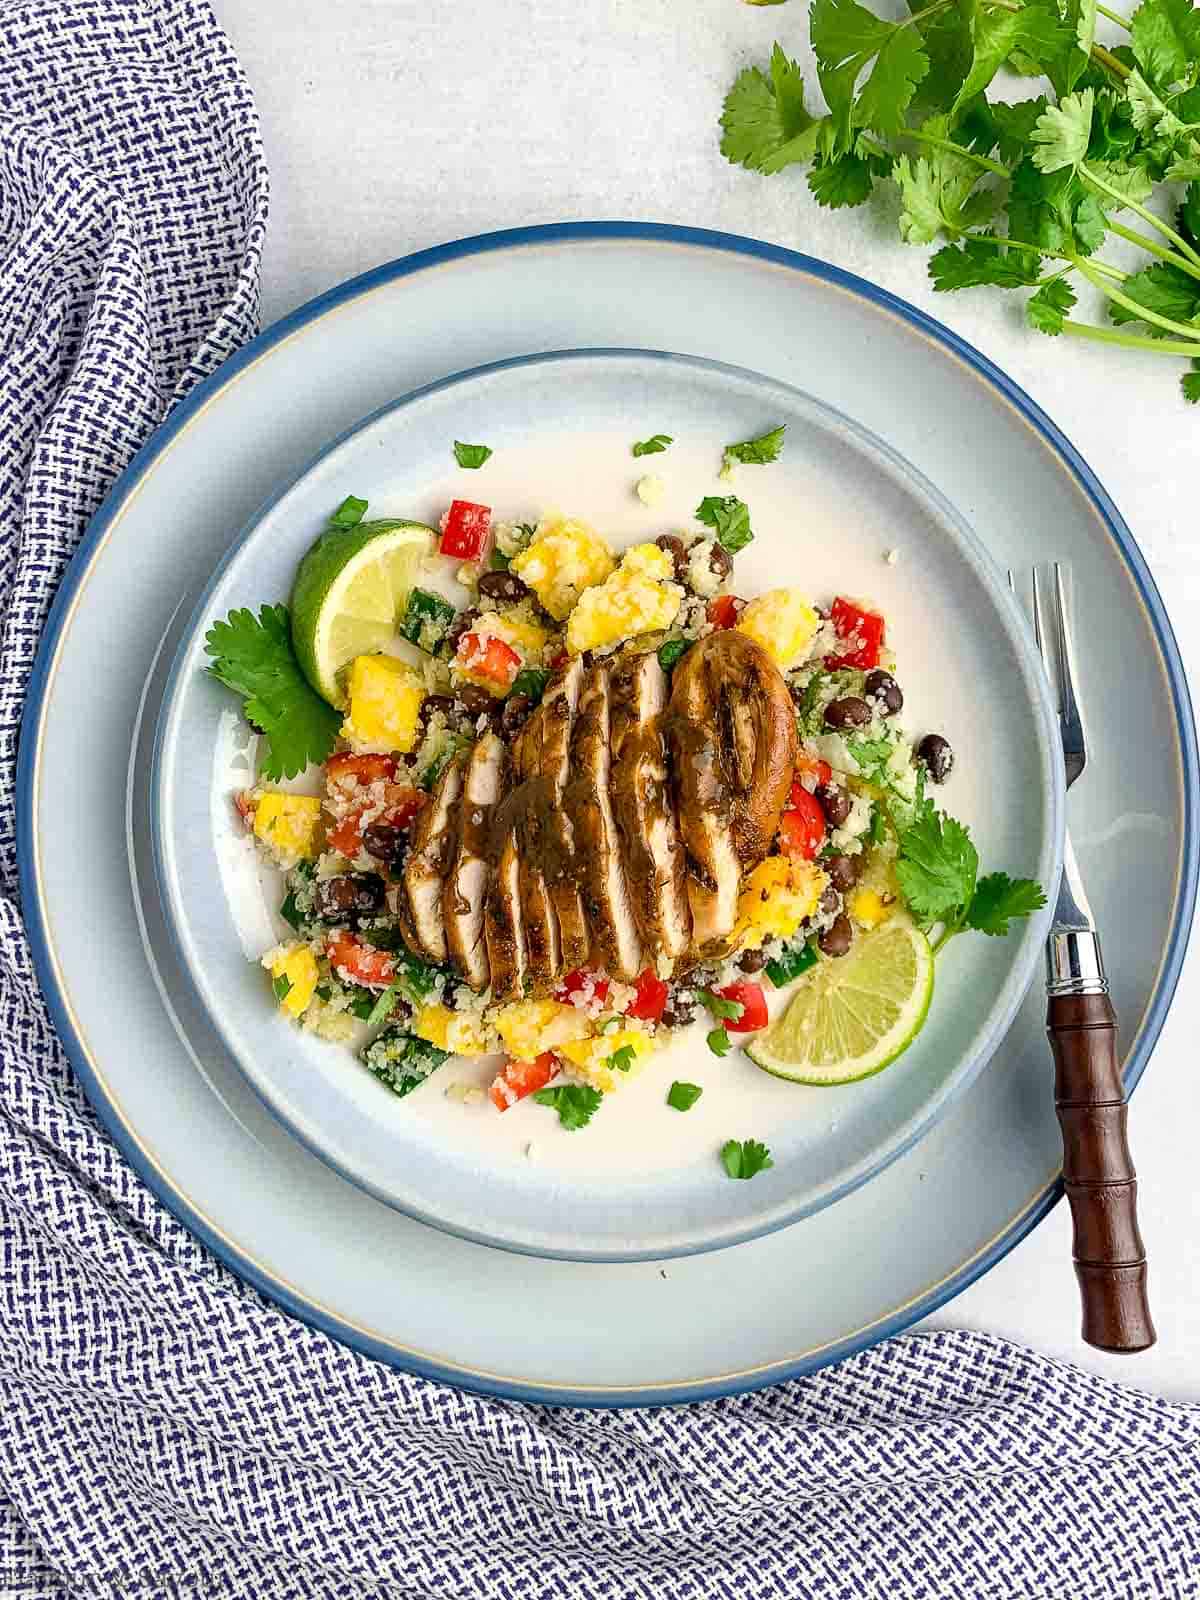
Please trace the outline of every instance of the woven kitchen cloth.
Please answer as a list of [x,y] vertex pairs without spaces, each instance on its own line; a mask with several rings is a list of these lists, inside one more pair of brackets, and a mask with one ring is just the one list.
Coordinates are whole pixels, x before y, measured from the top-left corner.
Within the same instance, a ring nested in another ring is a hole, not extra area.
[[267,185],[253,104],[238,65],[206,6],[182,0],[0,0],[0,1596],[321,1600],[388,1596],[398,1600],[710,1600],[883,1600],[1126,1600],[1200,1593],[1200,1412],[1136,1394],[984,1336],[950,1332],[895,1340],[810,1378],[752,1396],[662,1412],[589,1413],[478,1399],[370,1362],[283,1315],[214,1261],[166,1212],[115,1152],[72,1075],[36,988],[17,897],[12,794],[18,723],[33,653],[62,569],[107,487],[172,403],[254,332]]

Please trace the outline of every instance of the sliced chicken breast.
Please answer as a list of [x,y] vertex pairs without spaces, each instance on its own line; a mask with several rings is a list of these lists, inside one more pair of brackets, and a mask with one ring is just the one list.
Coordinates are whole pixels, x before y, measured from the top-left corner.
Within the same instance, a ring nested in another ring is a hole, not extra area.
[[695,643],[675,669],[668,718],[668,737],[675,797],[687,866],[687,893],[692,916],[694,952],[701,957],[719,955],[735,924],[740,876],[768,854],[790,788],[797,752],[795,717],[787,686],[770,656],[758,644],[733,630],[722,630]]
[[520,851],[519,812],[523,797],[519,789],[509,793],[498,809],[494,820],[489,855],[491,861],[484,912],[484,926],[493,999],[503,1001],[523,998],[527,963],[520,895]]
[[552,804],[541,768],[544,712],[540,706],[523,728],[516,748],[515,761],[523,777],[517,809],[518,865],[518,886],[527,963],[525,993],[536,996],[550,993],[562,969],[558,925],[545,875],[546,846],[545,839]]
[[611,765],[608,670],[601,664],[585,669],[570,748],[570,770],[564,796],[565,807],[571,821],[577,877],[592,938],[595,962],[612,976],[632,983],[644,967],[637,925],[630,903],[610,794]]
[[456,847],[443,892],[442,911],[448,955],[471,989],[481,993],[489,984],[490,970],[484,927],[484,911],[488,885],[490,839],[495,809],[501,798],[505,765],[505,750],[498,736],[489,730],[478,739],[466,760],[458,816]]
[[577,877],[574,828],[564,800],[570,767],[572,737],[584,671],[582,660],[576,656],[548,685],[538,712],[541,719],[539,753],[545,811],[542,830],[543,871],[558,929],[560,971],[567,974],[584,966],[589,958],[591,939]]
[[455,851],[458,832],[458,811],[462,788],[463,769],[461,759],[449,763],[435,785],[429,802],[418,815],[413,827],[411,846],[403,870],[403,889],[410,929],[415,934],[420,954],[441,965],[446,959],[447,948],[443,915],[443,897],[446,879]]
[[632,908],[647,956],[663,977],[669,974],[692,940],[684,855],[669,782],[664,718],[668,697],[668,682],[655,653],[619,658],[610,677],[611,769],[612,802]]

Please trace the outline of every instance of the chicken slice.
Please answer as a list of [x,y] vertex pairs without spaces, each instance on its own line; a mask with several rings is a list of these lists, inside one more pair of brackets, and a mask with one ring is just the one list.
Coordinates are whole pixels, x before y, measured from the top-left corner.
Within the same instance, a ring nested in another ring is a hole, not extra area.
[[545,808],[541,837],[543,872],[557,924],[559,943],[559,971],[567,973],[585,966],[590,952],[591,937],[585,916],[574,860],[574,827],[563,800],[570,770],[571,744],[584,670],[582,660],[576,656],[548,685],[538,712],[541,720],[539,753]]
[[458,830],[455,855],[444,885],[442,911],[449,957],[471,988],[480,993],[488,986],[490,971],[484,927],[484,911],[489,873],[489,845],[494,812],[502,793],[505,764],[505,750],[497,735],[489,730],[477,741],[466,760],[461,801],[458,810]]
[[632,907],[648,958],[662,976],[667,976],[692,941],[684,856],[668,777],[664,717],[668,696],[667,678],[654,652],[619,659],[610,679],[611,783],[613,811],[619,834]]
[[519,789],[510,792],[497,811],[493,825],[489,856],[491,864],[484,909],[484,926],[493,999],[503,1001],[523,998],[527,964],[519,883],[520,871],[519,814],[523,796]]
[[563,800],[574,831],[574,860],[597,964],[612,977],[633,982],[642,970],[640,942],[621,859],[620,843],[612,811],[610,788],[611,763],[608,672],[602,664],[585,670],[570,747],[570,770]]
[[462,791],[463,767],[460,759],[449,762],[435,785],[429,802],[419,813],[413,826],[411,846],[403,870],[403,887],[410,929],[415,934],[420,954],[439,964],[445,962],[447,950],[443,910],[443,895],[446,877],[455,852],[459,803]]
[[725,629],[696,642],[681,660],[674,674],[668,721],[676,806],[686,858],[687,890],[692,917],[694,951],[700,957],[720,955],[736,920],[741,875],[765,857],[774,838],[790,788],[797,752],[795,716],[786,682],[766,651],[747,636]]
[[545,835],[550,822],[549,812],[554,803],[541,770],[544,714],[540,706],[523,728],[515,750],[515,762],[524,779],[517,808],[518,866],[518,885],[527,962],[525,993],[536,996],[549,993],[562,970],[558,925],[545,875],[546,846]]

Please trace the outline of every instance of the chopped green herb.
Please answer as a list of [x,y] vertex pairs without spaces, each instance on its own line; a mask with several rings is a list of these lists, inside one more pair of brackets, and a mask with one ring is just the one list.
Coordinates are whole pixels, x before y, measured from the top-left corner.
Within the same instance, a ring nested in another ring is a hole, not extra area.
[[817,964],[818,957],[815,949],[809,941],[801,941],[786,946],[778,955],[767,961],[765,970],[773,985],[778,988],[786,986]]
[[722,1057],[728,1054],[732,1047],[732,1042],[728,1033],[724,1026],[720,1026],[707,1033],[706,1042],[710,1051],[718,1057]]
[[322,764],[332,752],[341,726],[341,715],[318,695],[303,675],[292,646],[289,610],[284,605],[263,606],[257,618],[247,609],[232,610],[226,620],[214,623],[205,636],[205,649],[213,659],[207,671],[220,682],[243,697],[245,718],[266,737],[267,747],[261,775],[272,780],[298,776],[309,764]]
[[328,526],[332,528],[350,528],[356,526],[362,519],[368,506],[368,500],[349,495],[330,516]]
[[396,976],[391,982],[379,995],[366,1019],[369,1024],[373,1026],[383,1022],[390,1016],[401,996],[401,991],[404,981],[402,977]]
[[883,808],[877,804],[872,804],[870,822],[866,835],[866,839],[871,846],[877,846],[882,843],[885,836],[886,820]]
[[680,1112],[686,1112],[696,1103],[703,1093],[702,1087],[689,1082],[677,1080],[672,1083],[667,1096],[667,1104]]
[[670,672],[691,646],[692,641],[682,638],[666,640],[658,649],[657,653],[659,662],[665,672]]
[[748,507],[737,496],[722,497],[707,496],[702,500],[695,513],[697,520],[714,530],[718,542],[731,554],[735,554],[752,542],[754,536],[750,526]]
[[317,998],[323,1002],[328,1002],[332,997],[333,990],[327,985],[319,984],[315,991]]
[[730,1000],[717,994],[710,990],[701,988],[696,991],[697,996],[715,1020],[740,1020],[745,1007],[739,1002]]
[[894,744],[886,735],[874,738],[852,737],[846,739],[847,748],[860,770],[861,775],[870,782],[881,783],[895,748]]
[[435,654],[442,645],[457,614],[454,606],[442,596],[415,586],[410,593],[405,612],[399,628],[400,635],[429,654]]
[[468,469],[477,469],[483,466],[493,453],[491,448],[481,444],[469,444],[455,440],[453,445],[454,455],[457,463],[460,467]]
[[280,907],[280,915],[294,930],[299,931],[302,926],[303,920],[297,908],[295,891],[290,889]]
[[966,926],[992,936],[1003,936],[1008,933],[1010,920],[1028,916],[1046,904],[1045,894],[1038,883],[1028,879],[1013,880],[1004,872],[988,875],[978,880],[966,917]]
[[632,454],[635,458],[658,453],[663,453],[674,442],[672,436],[660,433],[652,436],[648,439],[634,444],[632,448]]
[[749,1139],[744,1141],[729,1140],[722,1148],[720,1154],[722,1163],[728,1176],[733,1179],[749,1180],[760,1172],[771,1168],[774,1164],[768,1148],[758,1141]]
[[369,992],[361,992],[354,995],[349,1004],[348,1010],[357,1020],[368,1021],[374,1009],[375,1001],[373,995]]
[[527,696],[535,705],[541,702],[550,674],[547,670],[536,668],[523,668],[517,675],[513,682],[510,694]]
[[606,1063],[611,1069],[623,1072],[628,1072],[634,1064],[636,1057],[634,1049],[631,1045],[623,1045],[607,1058]]
[[777,460],[781,452],[786,423],[755,438],[725,446],[721,477],[731,477],[734,464],[768,464]]
[[511,558],[493,545],[490,555],[489,562],[491,570],[500,571],[508,570],[511,564]]
[[272,984],[275,997],[281,1003],[286,999],[293,987],[292,980],[285,974],[280,974],[273,979]]
[[562,1126],[569,1131],[577,1131],[589,1122],[602,1101],[602,1094],[591,1086],[575,1084],[564,1084],[536,1091],[532,1097],[536,1102],[556,1109]]

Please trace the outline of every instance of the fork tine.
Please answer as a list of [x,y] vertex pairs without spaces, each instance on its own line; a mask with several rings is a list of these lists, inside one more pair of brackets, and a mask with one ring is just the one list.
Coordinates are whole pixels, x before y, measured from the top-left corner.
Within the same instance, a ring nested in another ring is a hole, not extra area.
[[1067,620],[1065,596],[1061,564],[1057,560],[1054,564],[1054,613],[1060,694],[1060,710],[1065,723],[1079,723],[1079,714],[1074,689],[1075,666],[1073,645]]
[[1043,635],[1042,622],[1042,609],[1038,571],[1035,565],[1032,571],[1032,618],[1036,642],[1048,677],[1050,676],[1050,664],[1048,659]]

